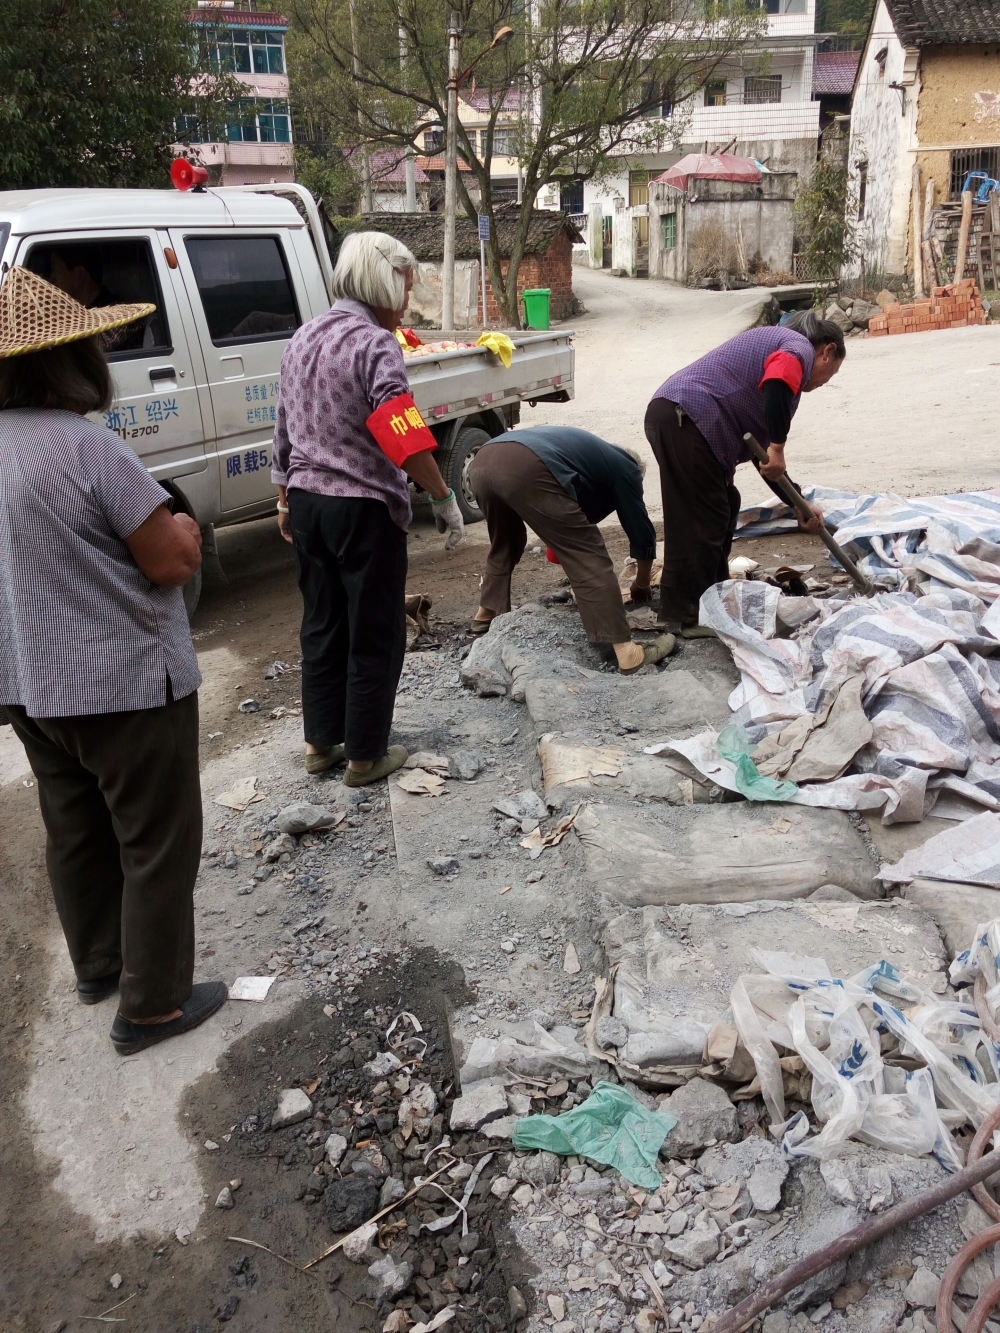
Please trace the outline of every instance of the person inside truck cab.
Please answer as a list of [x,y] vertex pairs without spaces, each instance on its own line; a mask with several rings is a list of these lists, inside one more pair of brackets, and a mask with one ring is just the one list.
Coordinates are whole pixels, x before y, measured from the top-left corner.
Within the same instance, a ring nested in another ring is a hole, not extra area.
[[[104,308],[121,302],[105,284],[103,259],[99,245],[81,245],[42,249],[37,258],[33,252],[29,266],[34,271],[88,309]],[[109,330],[99,335],[100,344],[105,353],[140,350],[144,345],[148,320],[143,320],[137,324]]]

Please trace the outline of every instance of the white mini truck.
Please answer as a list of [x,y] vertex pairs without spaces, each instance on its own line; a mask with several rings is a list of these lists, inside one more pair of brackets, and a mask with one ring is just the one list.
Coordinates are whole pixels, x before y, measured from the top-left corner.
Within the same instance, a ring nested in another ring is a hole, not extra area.
[[[87,305],[150,301],[156,313],[120,332],[107,349],[115,386],[115,403],[100,419],[129,442],[181,509],[196,519],[213,551],[212,529],[274,513],[277,495],[270,479],[271,449],[282,353],[295,328],[330,308],[332,266],[316,202],[301,185],[280,184],[195,191],[70,189],[0,192],[0,271],[22,264],[47,279],[74,272]],[[483,518],[468,482],[468,465],[483,443],[519,422],[521,402],[572,399],[574,363],[571,330],[511,334],[517,347],[509,370],[486,348],[464,348],[422,356],[408,366],[412,395],[439,443],[436,459],[468,522]],[[200,573],[184,591],[190,615],[200,595]],[[427,332],[424,340],[475,339],[477,333]]]

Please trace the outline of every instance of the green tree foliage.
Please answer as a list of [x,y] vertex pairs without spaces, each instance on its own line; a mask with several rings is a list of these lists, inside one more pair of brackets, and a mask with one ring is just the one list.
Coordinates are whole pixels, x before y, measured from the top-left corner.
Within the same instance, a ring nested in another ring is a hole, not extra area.
[[177,118],[185,114],[203,126],[223,120],[225,101],[234,94],[229,77],[214,77],[202,64],[188,16],[191,6],[183,0],[7,0],[3,7],[4,33],[0,48],[0,189],[52,186],[162,186],[167,183]]
[[816,25],[816,32],[834,32],[852,40],[852,45],[860,47],[869,25],[876,0],[817,0]]
[[802,239],[800,249],[810,277],[817,280],[837,279],[843,266],[855,256],[857,247],[854,224],[848,219],[856,216],[856,205],[852,206],[847,165],[839,154],[823,153],[816,165],[808,181],[800,190],[794,205],[796,221]]
[[[682,119],[663,120],[662,106],[679,104],[734,59],[763,30],[767,15],[740,0],[540,0],[528,6],[517,0],[367,0],[356,5],[353,41],[350,0],[287,0],[296,35],[289,49],[296,92],[335,143],[398,150],[409,144],[422,154],[424,131],[446,124],[448,10],[454,7],[461,19],[461,69],[473,64],[487,128],[473,137],[460,124],[457,152],[470,171],[459,171],[459,209],[496,216],[491,167],[496,142],[499,156],[519,155],[523,174],[523,199],[503,272],[495,224],[487,248],[491,285],[507,322],[518,323],[516,284],[534,206],[545,185],[599,178],[632,155],[673,146]],[[478,60],[504,26],[515,29],[512,40]],[[466,184],[475,184],[476,204]]]

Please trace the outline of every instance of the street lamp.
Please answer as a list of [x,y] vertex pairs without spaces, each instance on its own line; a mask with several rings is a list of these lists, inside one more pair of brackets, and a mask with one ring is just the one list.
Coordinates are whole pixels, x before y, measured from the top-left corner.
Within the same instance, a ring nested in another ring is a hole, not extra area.
[[442,329],[453,329],[455,321],[454,307],[455,234],[457,198],[457,98],[459,86],[485,55],[510,41],[514,34],[514,29],[506,25],[496,32],[490,45],[481,52],[465,71],[459,73],[459,43],[461,32],[461,15],[453,10],[449,16],[448,39],[448,71],[445,161],[445,224],[442,281]]

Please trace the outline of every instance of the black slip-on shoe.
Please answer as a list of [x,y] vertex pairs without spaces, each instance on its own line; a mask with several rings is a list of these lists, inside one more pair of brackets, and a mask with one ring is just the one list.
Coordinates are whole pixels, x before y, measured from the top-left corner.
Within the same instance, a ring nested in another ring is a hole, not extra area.
[[79,1002],[86,1004],[97,1004],[118,990],[121,970],[100,978],[85,981],[77,980],[76,987]]
[[195,1028],[218,1010],[227,999],[228,989],[224,982],[207,982],[194,984],[190,998],[183,1004],[181,1016],[167,1022],[155,1024],[139,1024],[131,1022],[118,1013],[113,1023],[110,1036],[116,1051],[123,1056],[134,1054],[171,1037],[185,1033]]

